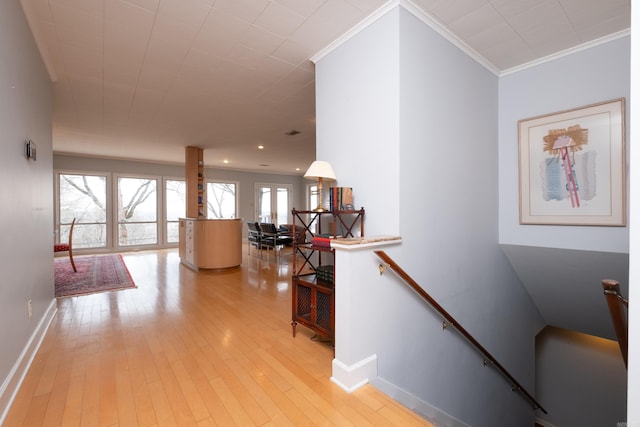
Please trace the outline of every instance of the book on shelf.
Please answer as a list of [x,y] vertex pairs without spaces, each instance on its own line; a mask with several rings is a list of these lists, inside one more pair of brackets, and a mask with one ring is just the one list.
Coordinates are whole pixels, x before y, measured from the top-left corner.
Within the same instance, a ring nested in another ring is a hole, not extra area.
[[319,236],[315,236],[314,235],[311,241],[312,246],[325,247],[330,247],[331,245],[331,238],[327,237]]
[[351,187],[330,187],[330,204],[331,210],[350,210],[354,209],[353,198],[353,192]]

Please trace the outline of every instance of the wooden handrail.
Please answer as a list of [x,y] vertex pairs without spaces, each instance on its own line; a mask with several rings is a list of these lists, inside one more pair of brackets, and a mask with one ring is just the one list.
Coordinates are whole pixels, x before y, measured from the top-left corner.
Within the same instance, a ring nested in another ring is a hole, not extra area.
[[[375,254],[386,263],[386,266],[380,265],[380,271],[381,275],[387,265],[394,271],[417,293],[426,301],[441,315],[445,318],[449,325],[453,326],[485,357],[485,366],[489,363],[496,367],[501,374],[508,379],[514,391],[520,391],[524,396],[532,405],[534,410],[539,409],[546,415],[547,412],[517,381],[491,354],[488,350],[487,350],[450,314],[421,287],[396,263],[383,251],[374,251]],[[443,321],[443,328],[447,326]]]
[[619,345],[625,365],[627,368],[628,345],[628,320],[626,315],[625,308],[628,308],[628,301],[621,296],[619,282],[609,279],[603,279],[602,284],[604,293],[609,309],[610,314]]

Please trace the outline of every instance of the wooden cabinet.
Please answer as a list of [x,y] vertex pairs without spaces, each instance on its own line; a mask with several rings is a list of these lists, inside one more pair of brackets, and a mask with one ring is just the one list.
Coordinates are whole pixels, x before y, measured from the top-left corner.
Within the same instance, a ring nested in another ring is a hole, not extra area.
[[189,218],[206,218],[206,193],[204,171],[203,149],[197,147],[187,146],[185,149],[185,170],[186,192],[186,216]]
[[179,223],[179,254],[182,263],[195,270],[202,269],[221,269],[239,266],[242,261],[242,221],[238,219],[200,219],[180,218]]
[[350,237],[364,236],[364,207],[359,210],[346,210],[321,212],[292,210],[294,235],[303,237],[294,240],[293,244],[292,307],[292,329],[295,337],[297,324],[299,323],[313,330],[318,338],[333,342],[335,326],[334,267],[334,252],[331,247],[314,245],[313,236]]

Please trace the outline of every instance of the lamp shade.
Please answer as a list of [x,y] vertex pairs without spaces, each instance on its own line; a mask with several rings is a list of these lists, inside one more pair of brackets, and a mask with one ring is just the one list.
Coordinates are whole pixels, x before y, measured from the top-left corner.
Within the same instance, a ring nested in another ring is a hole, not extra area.
[[333,170],[331,166],[328,162],[324,161],[319,161],[317,160],[313,162],[304,175],[305,178],[314,179],[318,179],[318,178],[335,180],[337,179]]

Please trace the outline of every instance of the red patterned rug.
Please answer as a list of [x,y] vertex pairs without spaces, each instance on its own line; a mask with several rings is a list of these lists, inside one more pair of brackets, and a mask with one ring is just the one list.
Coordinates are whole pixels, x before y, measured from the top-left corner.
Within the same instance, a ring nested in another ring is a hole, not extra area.
[[54,262],[55,278],[55,297],[68,297],[137,287],[136,286],[120,254],[108,255],[74,257],[77,272],[74,272],[68,257],[55,258]]

